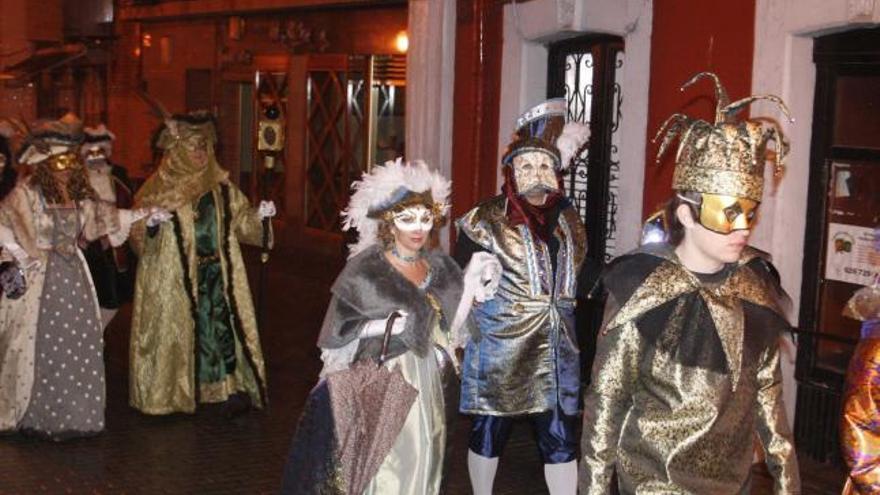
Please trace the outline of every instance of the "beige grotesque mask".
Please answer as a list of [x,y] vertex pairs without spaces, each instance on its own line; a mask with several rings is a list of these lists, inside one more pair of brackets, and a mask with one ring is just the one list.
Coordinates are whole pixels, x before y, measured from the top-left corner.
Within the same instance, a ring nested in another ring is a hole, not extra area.
[[539,151],[528,151],[515,156],[511,161],[518,194],[525,195],[554,192],[559,190],[555,168],[554,158],[549,154]]

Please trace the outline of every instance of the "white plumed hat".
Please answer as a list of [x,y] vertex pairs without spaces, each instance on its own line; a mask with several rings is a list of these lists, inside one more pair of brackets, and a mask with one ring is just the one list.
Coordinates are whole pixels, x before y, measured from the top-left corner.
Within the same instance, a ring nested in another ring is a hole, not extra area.
[[430,205],[442,216],[448,212],[451,182],[437,171],[430,168],[424,161],[418,160],[403,162],[402,158],[375,167],[352,184],[354,192],[351,196],[348,207],[341,213],[343,230],[356,229],[359,235],[358,241],[350,246],[349,257],[353,257],[376,242],[378,227],[382,214],[404,203]]

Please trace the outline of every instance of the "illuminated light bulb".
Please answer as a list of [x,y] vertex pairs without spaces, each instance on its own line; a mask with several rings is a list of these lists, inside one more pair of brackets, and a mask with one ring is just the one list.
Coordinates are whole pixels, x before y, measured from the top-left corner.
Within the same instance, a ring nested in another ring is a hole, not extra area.
[[401,53],[406,53],[408,49],[409,43],[408,36],[406,31],[401,31],[396,35],[394,43],[396,49]]

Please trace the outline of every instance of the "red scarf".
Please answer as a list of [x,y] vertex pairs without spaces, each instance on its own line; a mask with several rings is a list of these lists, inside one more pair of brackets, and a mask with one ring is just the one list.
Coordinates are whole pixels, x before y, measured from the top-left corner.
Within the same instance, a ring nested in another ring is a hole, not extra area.
[[537,206],[530,203],[518,193],[513,172],[511,165],[504,167],[504,182],[502,189],[508,200],[508,205],[506,213],[510,224],[514,226],[524,224],[529,228],[530,232],[547,244],[553,234],[551,224],[556,225],[548,217],[548,213],[554,213],[558,203],[564,196],[558,191],[548,193],[544,204]]

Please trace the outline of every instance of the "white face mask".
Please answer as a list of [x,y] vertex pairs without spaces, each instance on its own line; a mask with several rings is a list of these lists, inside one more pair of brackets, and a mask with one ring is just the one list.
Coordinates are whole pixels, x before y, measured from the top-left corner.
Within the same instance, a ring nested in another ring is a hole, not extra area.
[[394,214],[393,219],[394,226],[400,231],[404,232],[429,231],[432,229],[434,221],[434,215],[432,211],[423,205],[418,205],[406,208]]
[[91,166],[98,166],[103,165],[107,163],[107,157],[103,148],[99,147],[92,147],[87,150],[85,157],[86,163]]
[[548,154],[537,151],[529,151],[513,157],[512,163],[517,190],[521,194],[525,194],[541,192],[552,192],[558,190],[558,184],[555,170],[553,160]]

